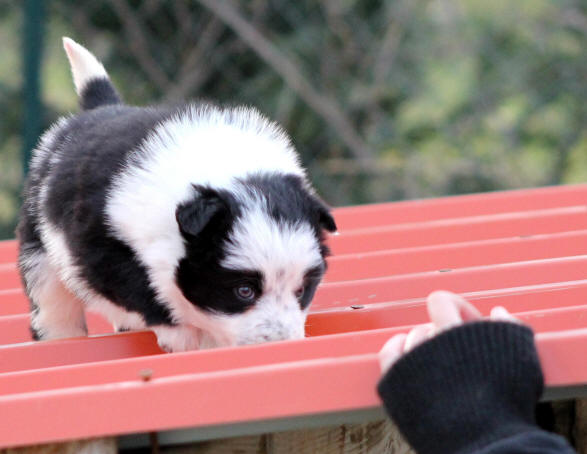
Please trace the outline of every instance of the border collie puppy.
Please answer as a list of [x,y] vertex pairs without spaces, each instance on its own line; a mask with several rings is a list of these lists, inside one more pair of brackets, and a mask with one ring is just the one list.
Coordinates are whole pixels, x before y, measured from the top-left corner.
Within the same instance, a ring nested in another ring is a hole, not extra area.
[[102,64],[86,49],[66,37],[64,43],[83,112],[57,121],[42,137],[33,155],[18,232],[20,272],[31,304],[31,328],[35,339],[51,339],[87,335],[84,309],[101,312],[119,330],[153,329],[160,345],[168,351],[174,351],[302,338],[308,308],[325,269],[324,231],[335,232],[337,227],[326,205],[315,195],[287,134],[253,108],[194,104],[169,107],[135,107],[123,105]]

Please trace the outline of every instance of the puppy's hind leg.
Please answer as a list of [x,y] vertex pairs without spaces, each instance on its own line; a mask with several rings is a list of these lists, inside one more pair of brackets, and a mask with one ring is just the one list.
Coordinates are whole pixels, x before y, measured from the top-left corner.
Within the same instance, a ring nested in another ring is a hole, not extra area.
[[31,303],[31,329],[34,340],[43,340],[84,336],[88,335],[85,320],[84,304],[63,284],[56,270],[50,263],[45,252],[41,249],[34,252],[21,253],[19,263],[27,294]]

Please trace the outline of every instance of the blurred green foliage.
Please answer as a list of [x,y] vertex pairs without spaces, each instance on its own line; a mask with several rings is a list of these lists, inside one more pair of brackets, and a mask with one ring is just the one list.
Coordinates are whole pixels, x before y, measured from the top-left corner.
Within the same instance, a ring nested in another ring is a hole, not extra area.
[[[515,3],[503,0],[399,0],[249,1],[53,0],[48,6],[43,76],[44,126],[48,125],[59,116],[76,110],[76,99],[59,37],[69,35],[99,55],[127,102],[140,104],[194,98],[252,104],[285,126],[300,152],[320,193],[332,204],[339,205],[587,181],[587,3],[579,0],[521,0]],[[22,12],[18,2],[0,0],[0,181],[0,237],[12,237],[22,175],[20,158],[22,97],[21,42]]]

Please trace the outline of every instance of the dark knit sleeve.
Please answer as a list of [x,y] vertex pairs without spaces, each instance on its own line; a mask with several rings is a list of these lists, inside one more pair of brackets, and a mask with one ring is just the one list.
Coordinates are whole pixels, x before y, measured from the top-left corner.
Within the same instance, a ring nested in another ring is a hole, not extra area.
[[[379,383],[378,390],[387,411],[409,442],[419,454],[442,454],[486,452],[496,453],[503,452],[514,453],[527,451],[507,450],[492,450],[506,439],[545,437],[559,437],[541,432],[534,422],[534,409],[543,389],[543,378],[533,339],[533,333],[528,327],[506,322],[474,322],[447,331],[420,345],[397,361]],[[547,450],[533,452],[554,452]]]

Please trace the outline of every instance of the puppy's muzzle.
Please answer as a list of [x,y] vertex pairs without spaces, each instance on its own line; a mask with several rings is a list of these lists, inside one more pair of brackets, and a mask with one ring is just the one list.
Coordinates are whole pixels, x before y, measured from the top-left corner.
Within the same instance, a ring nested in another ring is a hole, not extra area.
[[252,332],[242,333],[237,339],[237,344],[240,345],[253,344],[276,341],[287,340],[302,339],[305,335],[303,324],[293,326],[289,326],[283,323],[276,321],[267,321],[255,326],[251,331]]

